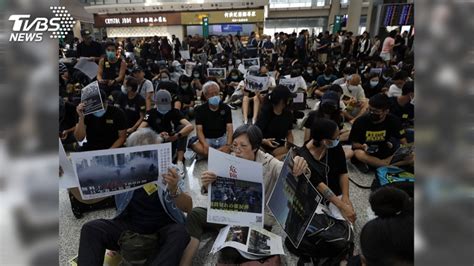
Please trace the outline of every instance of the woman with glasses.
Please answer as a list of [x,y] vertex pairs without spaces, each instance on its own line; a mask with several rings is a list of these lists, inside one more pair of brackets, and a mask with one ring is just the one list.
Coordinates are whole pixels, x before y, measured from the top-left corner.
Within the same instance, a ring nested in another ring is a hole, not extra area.
[[[283,166],[283,162],[278,160],[269,154],[259,150],[263,138],[262,133],[258,127],[253,125],[245,124],[235,130],[232,137],[232,154],[237,157],[262,163],[263,167],[263,180],[265,188],[265,199],[268,200],[270,195]],[[204,230],[209,229],[218,229],[224,227],[224,225],[207,223],[207,208],[196,207],[187,215],[186,228],[191,237],[191,239],[184,253],[180,265],[192,265],[192,261],[195,254],[199,247],[199,242]],[[301,175],[306,170],[308,166],[305,160],[302,157],[294,156],[293,174],[297,176]],[[202,191],[207,194],[208,185],[214,182],[217,177],[215,173],[208,171],[204,171],[201,176]],[[276,222],[267,207],[265,211],[264,225],[268,230]]]

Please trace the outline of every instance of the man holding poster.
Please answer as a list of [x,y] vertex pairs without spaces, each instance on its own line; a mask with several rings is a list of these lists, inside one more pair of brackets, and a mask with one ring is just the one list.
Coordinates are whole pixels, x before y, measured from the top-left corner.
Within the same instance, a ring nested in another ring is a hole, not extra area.
[[[223,173],[215,173],[210,171],[203,172],[201,176],[202,191],[207,192],[211,184],[217,182],[219,174],[222,176],[233,176],[237,175],[237,178],[246,172],[239,172],[243,165],[236,164],[231,168],[229,163],[226,164],[222,161],[233,162],[244,162],[244,168],[250,165],[256,168],[260,168],[263,173],[263,187],[264,193],[263,203],[266,203],[275,184],[281,170],[283,166],[283,162],[279,161],[269,154],[263,152],[259,149],[262,142],[262,134],[259,128],[256,126],[245,124],[236,129],[232,137],[232,150],[235,157],[226,154],[225,160],[223,154],[211,149],[211,156],[215,156],[217,152],[220,159],[209,159],[209,162],[216,162],[210,164],[209,169],[218,168],[222,168]],[[217,230],[225,226],[224,224],[210,223],[207,222],[208,212],[207,208],[196,207],[187,215],[186,228],[191,237],[191,240],[183,255],[180,265],[192,265],[192,260],[199,247],[200,240],[204,230],[212,229]],[[295,156],[293,167],[293,174],[297,176],[301,175],[308,166],[303,157]],[[229,187],[229,190],[224,190],[222,195],[217,195],[218,199],[230,200],[238,197],[235,187]],[[270,211],[265,207],[263,224],[268,230],[276,223]],[[261,206],[257,200],[248,198],[248,201],[255,201],[251,210],[249,203],[248,211],[254,211],[257,206]],[[238,215],[242,215],[238,210],[233,212]],[[241,202],[237,203],[237,208],[241,208]],[[255,191],[252,187],[251,192],[255,195]],[[247,179],[254,174],[245,176]],[[254,218],[261,215],[253,214]],[[253,164],[260,163],[260,167]],[[213,164],[219,164],[219,166],[213,166]],[[242,206],[244,210],[248,206]],[[233,179],[234,183],[239,180]],[[218,206],[213,208],[220,208],[220,204]],[[231,195],[234,191],[234,196]]]

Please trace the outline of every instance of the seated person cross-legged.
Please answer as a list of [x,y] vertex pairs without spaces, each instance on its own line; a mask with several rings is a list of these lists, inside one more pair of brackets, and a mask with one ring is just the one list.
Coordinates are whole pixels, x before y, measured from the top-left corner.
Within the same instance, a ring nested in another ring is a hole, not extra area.
[[288,151],[288,142],[293,144],[293,136],[292,132],[293,126],[293,116],[289,108],[294,97],[296,97],[296,94],[290,92],[288,88],[279,84],[267,97],[259,117],[256,124],[262,131],[264,138],[262,143],[262,147],[266,152],[270,153],[281,161]]
[[196,109],[196,130],[197,136],[190,139],[190,145],[193,151],[202,156],[207,157],[210,146],[211,147],[227,153],[230,153],[232,134],[233,130],[231,109],[226,104],[222,103],[219,93],[219,86],[216,82],[208,81],[203,86],[203,94],[207,101]]
[[[232,139],[232,148],[233,154],[237,157],[260,163],[263,165],[263,180],[265,191],[265,202],[268,200],[277,180],[283,166],[283,162],[279,161],[271,155],[260,150],[259,149],[262,142],[262,133],[258,127],[253,125],[245,124],[237,128],[233,134]],[[210,224],[206,222],[207,216],[207,208],[196,207],[187,215],[186,228],[192,238],[183,255],[180,266],[192,265],[193,258],[199,247],[199,243],[204,230],[211,229],[219,229],[226,225],[214,224]],[[294,156],[293,174],[297,176],[301,175],[308,166],[303,158],[299,156]],[[208,171],[204,171],[201,176],[202,191],[206,192],[209,184],[213,183],[217,177],[215,173]],[[268,228],[276,224],[276,220],[266,206],[265,208],[264,225]]]
[[176,155],[176,162],[178,169],[178,173],[182,178],[185,174],[184,169],[184,153],[186,149],[187,137],[193,130],[193,125],[186,119],[184,117],[180,111],[172,107],[172,103],[171,94],[165,90],[158,90],[156,93],[156,107],[150,110],[146,113],[142,123],[141,123],[140,128],[150,127],[163,138],[165,142],[172,142],[173,156]]
[[146,102],[144,98],[137,92],[139,84],[138,85],[138,80],[131,76],[127,76],[122,87],[122,92],[115,103],[115,106],[121,108],[125,112],[127,119],[127,134],[133,133],[140,125],[143,120],[145,114],[146,108]]
[[[404,130],[399,119],[389,113],[390,103],[388,96],[382,93],[372,96],[369,101],[369,113],[357,119],[354,123],[349,137],[357,160],[363,163],[376,168],[389,165],[395,151],[394,140],[403,145],[407,144]],[[414,160],[413,156],[409,156],[403,160],[394,164],[398,166],[407,165],[413,165]],[[368,171],[366,165],[360,170]]]
[[339,130],[337,125],[334,121],[324,118],[319,118],[314,121],[311,127],[311,140],[307,142],[303,147],[298,150],[298,154],[305,158],[311,170],[311,176],[310,181],[323,196],[327,201],[335,205],[346,220],[353,223],[356,219],[356,215],[349,194],[349,179],[344,151],[339,141]]
[[[99,219],[90,221],[84,224],[81,230],[78,259],[78,265],[102,266],[104,261],[104,256],[106,249],[120,252],[119,241],[123,232],[129,231],[140,234],[155,234],[157,238],[157,249],[144,257],[150,265],[177,265],[185,248],[189,241],[189,236],[185,229],[185,217],[183,212],[190,212],[192,208],[192,199],[188,194],[183,192],[184,183],[179,177],[175,169],[170,168],[168,172],[162,175],[167,185],[167,190],[152,183],[136,190],[122,193],[115,196],[117,211],[115,218],[111,219]],[[127,140],[127,146],[135,146],[160,143],[162,139],[151,129],[142,128],[131,134]],[[124,253],[122,257],[126,258]]]

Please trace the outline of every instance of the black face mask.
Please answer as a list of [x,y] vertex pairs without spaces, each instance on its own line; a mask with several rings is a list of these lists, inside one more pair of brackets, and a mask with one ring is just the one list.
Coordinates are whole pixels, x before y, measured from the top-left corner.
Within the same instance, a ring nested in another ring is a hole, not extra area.
[[369,113],[369,115],[370,119],[374,122],[380,121],[381,119],[381,115],[373,113]]

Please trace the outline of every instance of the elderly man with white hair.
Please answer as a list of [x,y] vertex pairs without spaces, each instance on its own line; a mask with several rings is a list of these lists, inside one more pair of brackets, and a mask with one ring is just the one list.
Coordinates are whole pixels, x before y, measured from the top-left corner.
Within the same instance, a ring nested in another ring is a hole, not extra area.
[[190,139],[190,147],[193,151],[202,156],[207,157],[209,148],[210,147],[217,149],[224,152],[229,153],[231,148],[232,136],[233,130],[231,109],[227,105],[222,102],[220,94],[220,87],[216,82],[208,81],[203,86],[203,94],[207,102],[201,105],[195,110],[196,116],[196,130],[197,136]]

